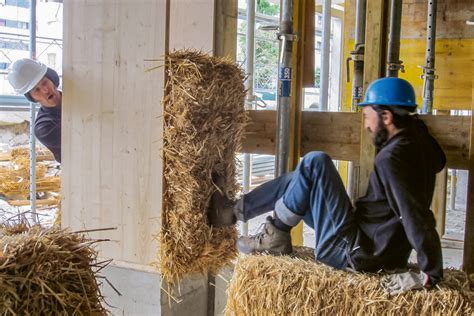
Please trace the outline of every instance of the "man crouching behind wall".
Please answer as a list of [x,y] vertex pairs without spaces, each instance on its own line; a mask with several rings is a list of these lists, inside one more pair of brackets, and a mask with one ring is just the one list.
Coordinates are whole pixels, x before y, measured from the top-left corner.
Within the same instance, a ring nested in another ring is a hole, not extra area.
[[58,89],[60,80],[57,72],[41,63],[31,59],[20,59],[13,64],[7,78],[14,89],[17,93],[22,94],[31,102],[39,103],[41,107],[37,115],[35,122],[35,135],[41,143],[47,147],[54,155],[56,161],[61,162],[61,112],[62,92]]

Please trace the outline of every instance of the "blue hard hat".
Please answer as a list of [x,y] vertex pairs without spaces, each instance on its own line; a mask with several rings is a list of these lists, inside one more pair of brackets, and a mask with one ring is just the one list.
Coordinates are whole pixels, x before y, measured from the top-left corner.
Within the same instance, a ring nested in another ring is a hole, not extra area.
[[395,77],[387,77],[385,78],[377,79],[370,84],[367,89],[363,101],[358,106],[375,105],[410,107],[417,107],[416,98],[414,90],[411,84],[406,80]]

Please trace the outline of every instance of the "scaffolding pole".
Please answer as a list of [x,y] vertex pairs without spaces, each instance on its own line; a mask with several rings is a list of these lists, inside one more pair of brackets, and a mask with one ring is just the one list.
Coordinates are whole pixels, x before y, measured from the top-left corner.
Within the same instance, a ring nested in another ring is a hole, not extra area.
[[[246,53],[247,57],[245,67],[247,78],[245,84],[247,92],[247,96],[246,109],[252,109],[255,100],[254,95],[254,70],[255,36],[255,0],[247,0],[247,8],[246,15],[247,21],[246,44]],[[243,172],[243,194],[250,192],[250,185],[252,161],[252,157],[250,153],[244,153]],[[248,236],[248,223],[243,223],[242,230],[243,236]]]
[[278,89],[277,114],[276,155],[275,165],[275,176],[279,176],[285,174],[288,170],[290,135],[290,116],[291,96],[292,74],[292,45],[296,37],[293,33],[293,0],[282,0],[282,6],[281,11],[279,39],[281,43],[280,50]]
[[323,0],[322,17],[322,21],[323,27],[322,34],[321,57],[320,85],[320,111],[328,111],[328,101],[329,81],[330,47],[331,16],[331,0]]
[[428,3],[427,30],[426,62],[426,64],[423,68],[423,73],[422,77],[424,80],[423,96],[423,100],[422,113],[432,113],[433,103],[434,80],[436,79],[435,70],[435,54],[436,32],[437,0],[429,0]]
[[391,0],[390,7],[390,23],[389,38],[387,58],[387,62],[388,66],[386,72],[386,77],[398,77],[399,70],[403,71],[402,61],[400,61],[400,44],[401,28],[402,6],[402,0]]
[[[36,115],[36,104],[30,101],[30,136],[29,140],[30,158],[30,199],[32,216],[35,223],[39,223],[39,219],[36,210],[36,144],[36,140],[34,131]],[[30,16],[29,27],[30,31],[29,46],[29,57],[32,59],[36,59],[36,0],[31,0],[30,5]]]

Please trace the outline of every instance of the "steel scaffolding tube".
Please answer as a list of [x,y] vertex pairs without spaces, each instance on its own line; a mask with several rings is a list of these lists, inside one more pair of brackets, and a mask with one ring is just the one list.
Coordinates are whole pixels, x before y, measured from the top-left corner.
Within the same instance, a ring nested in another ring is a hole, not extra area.
[[422,77],[424,80],[423,96],[423,100],[422,113],[432,113],[434,94],[434,80],[436,79],[435,70],[435,54],[436,32],[436,22],[437,4],[437,0],[429,0],[428,3],[427,30],[426,64],[423,68],[423,73]]
[[288,170],[289,153],[290,121],[291,91],[292,79],[292,43],[295,39],[293,32],[293,5],[292,0],[282,0],[279,38],[281,43],[280,50],[279,72],[278,89],[277,114],[276,156],[275,163],[275,176],[279,176],[289,171]]
[[[255,37],[255,0],[247,0],[247,6],[246,17],[247,21],[246,44],[246,59],[245,68],[247,75],[247,79],[245,83],[247,93],[246,108],[251,109],[255,99],[254,96],[254,71]],[[243,174],[243,194],[250,192],[250,184],[252,161],[252,156],[248,153],[244,153]],[[248,223],[244,223],[242,227],[242,232],[244,236],[248,236]]]
[[389,38],[387,58],[387,62],[388,66],[386,72],[386,77],[398,77],[398,71],[401,70],[403,71],[402,61],[400,61],[400,45],[401,27],[402,5],[402,0],[391,0],[390,9],[390,23]]
[[328,111],[328,102],[329,80],[329,72],[330,50],[330,41],[331,19],[331,0],[323,0],[322,17],[322,21],[323,27],[322,34],[321,57],[320,87],[320,111]]
[[[36,104],[30,101],[30,137],[29,141],[30,157],[30,195],[31,209],[33,220],[36,224],[40,221],[36,212],[36,146],[36,140],[34,131],[36,112]],[[29,55],[31,59],[36,59],[36,0],[31,0],[30,5],[30,18],[29,25],[30,29],[29,48]]]

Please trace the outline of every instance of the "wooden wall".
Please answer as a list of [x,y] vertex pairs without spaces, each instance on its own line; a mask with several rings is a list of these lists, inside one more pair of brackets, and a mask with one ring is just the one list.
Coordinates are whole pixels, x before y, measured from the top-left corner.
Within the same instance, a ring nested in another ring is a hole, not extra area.
[[75,230],[116,227],[116,231],[107,231],[90,234],[95,238],[108,238],[112,241],[99,244],[100,256],[115,259],[115,261],[147,265],[156,258],[157,246],[152,240],[152,236],[158,232],[161,203],[162,166],[160,152],[162,133],[161,102],[164,80],[163,69],[147,72],[147,68],[156,64],[144,60],[161,57],[165,53],[166,31],[166,0],[96,1],[75,0],[64,2],[64,80],[62,144],[62,226]]

